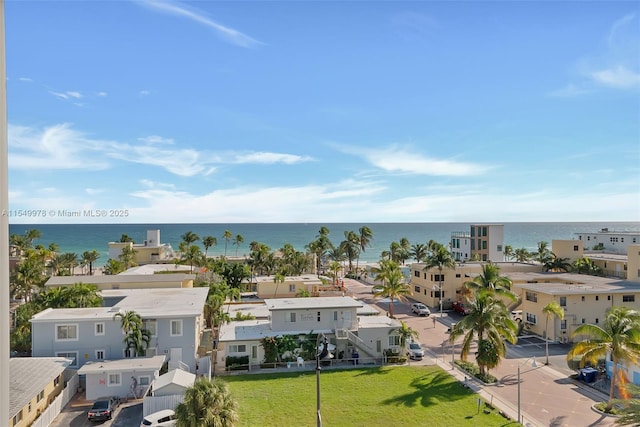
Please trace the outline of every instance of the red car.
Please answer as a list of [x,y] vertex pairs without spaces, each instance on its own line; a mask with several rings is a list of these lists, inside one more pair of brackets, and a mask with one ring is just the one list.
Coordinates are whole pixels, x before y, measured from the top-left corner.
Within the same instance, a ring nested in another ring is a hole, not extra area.
[[463,315],[465,315],[469,314],[470,310],[470,309],[465,306],[464,303],[458,301],[453,303],[453,310]]

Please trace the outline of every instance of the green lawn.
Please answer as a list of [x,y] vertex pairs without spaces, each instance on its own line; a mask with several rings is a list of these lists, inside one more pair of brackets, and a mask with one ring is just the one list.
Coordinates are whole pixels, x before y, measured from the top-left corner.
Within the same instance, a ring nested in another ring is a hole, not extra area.
[[[321,411],[323,427],[345,426],[349,427],[366,426],[444,426],[448,427],[469,426],[518,426],[515,421],[509,422],[494,409],[488,414],[484,413],[484,401],[478,414],[478,395],[467,389],[443,370],[435,366],[421,367],[388,367],[338,370],[322,370],[321,375]],[[269,374],[256,374],[224,377],[239,405],[240,427],[292,426],[316,426],[316,378],[315,371]]]

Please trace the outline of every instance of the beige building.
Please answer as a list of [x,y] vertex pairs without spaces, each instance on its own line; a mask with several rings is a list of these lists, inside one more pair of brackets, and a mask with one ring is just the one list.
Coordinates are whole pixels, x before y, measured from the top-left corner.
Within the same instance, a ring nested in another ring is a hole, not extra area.
[[196,275],[187,273],[172,273],[168,274],[126,274],[112,275],[90,276],[51,276],[44,285],[48,288],[53,287],[72,286],[76,283],[94,284],[100,291],[111,289],[131,289],[154,288],[192,288]]
[[[471,280],[482,273],[482,262],[466,262],[464,263],[458,263],[454,269],[443,269],[441,278],[438,268],[434,268],[425,270],[425,263],[415,263],[411,265],[411,280],[410,284],[413,292],[412,298],[427,305],[439,311],[439,292],[440,280],[442,284],[442,293],[443,309],[450,309],[453,302],[461,300],[460,291],[464,283]],[[514,262],[499,262],[495,263],[500,269],[500,274],[504,276],[510,276],[511,273],[518,272],[541,272],[542,267],[538,265]]]
[[147,237],[143,243],[123,242],[108,242],[110,259],[118,260],[118,258],[124,248],[129,248],[134,251],[135,263],[139,265],[158,263],[170,263],[179,258],[169,243],[161,243],[160,238],[160,230],[147,230]]
[[570,336],[579,325],[586,324],[603,325],[604,317],[607,309],[614,306],[627,306],[636,309],[640,309],[640,283],[625,281],[615,278],[566,273],[554,273],[514,272],[508,275],[513,282],[513,290],[518,293],[522,302],[519,308],[522,312],[522,319],[525,324],[525,329],[531,333],[539,335],[543,337],[547,336],[545,329],[545,316],[542,311],[545,306],[552,301],[556,301],[565,311],[564,320],[550,319],[548,325],[548,338],[553,341],[571,342]]
[[72,361],[68,359],[59,357],[30,357],[28,358],[13,358],[9,359],[10,383],[9,388],[10,392],[9,401],[10,418],[7,425],[11,427],[23,427],[30,426],[45,410],[63,390],[65,381],[65,371]]
[[[555,255],[560,258],[567,258],[571,264],[578,259],[584,257],[590,259],[592,263],[600,268],[605,276],[615,277],[625,279],[628,277],[628,263],[640,258],[639,251],[633,248],[640,248],[640,245],[628,245],[624,254],[619,253],[611,253],[607,251],[586,251],[583,240],[552,240],[552,250]],[[631,281],[638,277],[638,272],[636,267],[635,275],[630,276]]]
[[306,291],[312,296],[338,296],[343,294],[340,286],[326,285],[314,274],[306,274],[304,275],[283,277],[284,281],[280,282],[275,280],[275,276],[256,276],[252,278],[248,288],[250,291],[255,292],[258,298],[287,298],[297,296],[299,292]]

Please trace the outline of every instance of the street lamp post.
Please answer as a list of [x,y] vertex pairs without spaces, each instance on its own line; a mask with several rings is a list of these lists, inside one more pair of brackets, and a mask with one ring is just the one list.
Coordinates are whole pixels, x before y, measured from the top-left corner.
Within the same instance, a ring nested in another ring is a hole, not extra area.
[[537,366],[535,359],[535,356],[534,356],[527,359],[523,362],[518,364],[517,373],[517,413],[518,417],[517,422],[521,423],[521,397],[520,374],[520,368],[526,364],[529,360],[533,359],[532,364],[531,363],[532,368],[536,368]]
[[[328,341],[324,334],[318,334],[316,345],[316,383],[317,413],[316,415],[317,419],[317,427],[322,427],[321,412],[320,383],[320,370],[321,372],[320,360],[325,358],[328,354]],[[320,352],[318,349],[320,345],[321,337],[322,339],[322,349]]]

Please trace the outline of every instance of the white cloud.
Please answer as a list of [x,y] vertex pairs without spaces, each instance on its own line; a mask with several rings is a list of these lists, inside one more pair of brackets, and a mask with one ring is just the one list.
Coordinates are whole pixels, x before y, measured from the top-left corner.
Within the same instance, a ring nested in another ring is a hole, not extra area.
[[614,46],[616,42],[616,37],[618,32],[632,21],[635,19],[636,14],[628,14],[623,17],[615,21],[612,25],[609,34],[608,38],[608,42],[610,46]]
[[147,96],[150,95],[150,91],[146,90],[141,90],[140,92],[139,90],[139,95],[145,97],[143,96]]
[[100,93],[99,91],[96,95],[99,97],[104,97],[108,96],[107,92],[101,91]]
[[246,152],[242,153],[235,153],[233,163],[240,164],[250,163],[253,164],[273,164],[277,163],[292,164],[304,162],[312,160],[312,157],[288,154],[267,152]]
[[594,80],[603,85],[615,88],[632,88],[640,85],[640,74],[633,71],[622,65],[619,65],[613,68],[605,69],[591,72],[591,76]]
[[177,16],[183,17],[213,29],[218,35],[232,44],[247,48],[253,47],[262,43],[237,30],[220,24],[212,20],[196,9],[177,2],[172,2],[149,0],[143,0],[140,4],[145,5],[153,9]]
[[85,188],[85,192],[89,195],[92,196],[104,193],[105,190],[104,189],[94,188]]
[[81,99],[83,95],[78,92],[72,91],[61,92],[49,91],[49,93],[61,99],[69,100],[70,99]]
[[341,146],[336,146],[337,149],[343,152],[361,157],[377,168],[390,172],[438,176],[466,176],[483,174],[490,168],[486,166],[446,159],[440,159],[423,156],[417,149],[400,147],[395,144],[385,148],[372,148]]
[[30,78],[24,77],[20,77],[18,80],[22,82],[32,82],[34,81]]
[[554,97],[571,97],[583,95],[589,93],[589,91],[583,88],[577,86],[573,84],[568,84],[568,85],[560,89],[551,92],[547,95]]
[[138,138],[138,141],[140,141],[144,143],[153,144],[173,144],[174,140],[170,138],[165,138],[160,136],[154,135],[151,136]]

